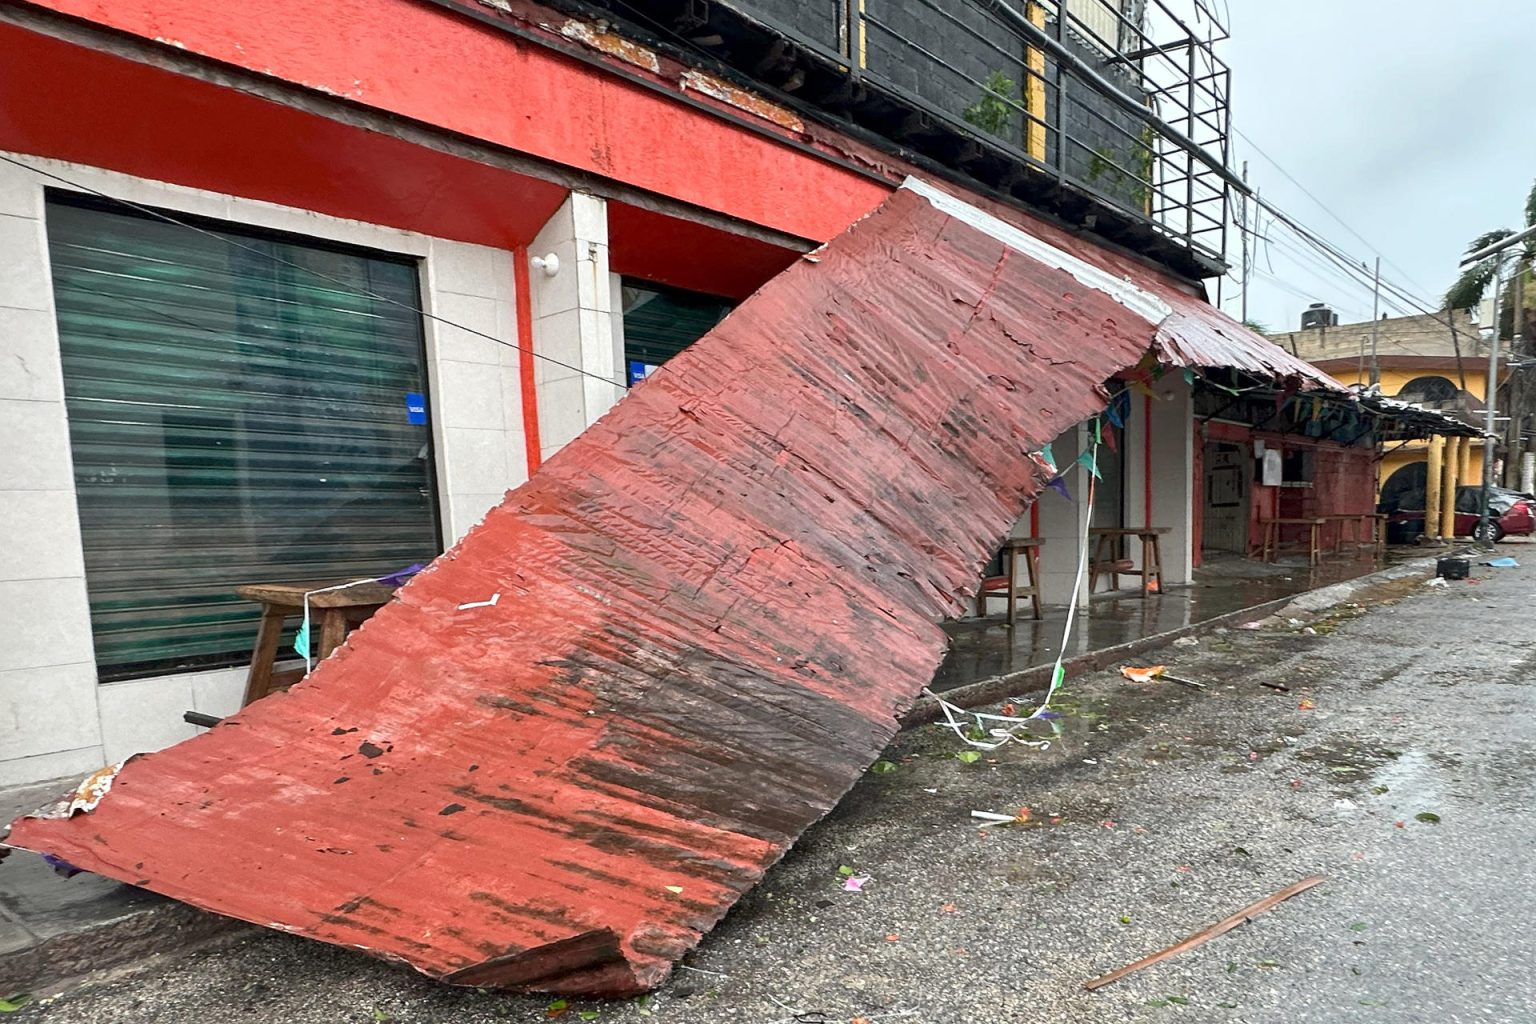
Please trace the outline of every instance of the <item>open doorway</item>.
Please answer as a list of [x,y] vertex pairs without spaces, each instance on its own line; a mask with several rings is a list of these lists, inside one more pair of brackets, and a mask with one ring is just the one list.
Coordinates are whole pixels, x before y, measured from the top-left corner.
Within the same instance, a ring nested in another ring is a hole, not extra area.
[[1205,444],[1204,457],[1205,470],[1202,549],[1206,551],[1246,555],[1248,548],[1249,509],[1252,463],[1242,445],[1229,442],[1212,441]]

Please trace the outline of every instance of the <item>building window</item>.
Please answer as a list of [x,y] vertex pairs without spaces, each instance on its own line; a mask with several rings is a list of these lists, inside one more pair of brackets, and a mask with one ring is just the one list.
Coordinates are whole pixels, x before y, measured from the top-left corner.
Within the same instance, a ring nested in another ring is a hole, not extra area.
[[628,382],[631,387],[712,329],[734,308],[734,303],[725,299],[624,278],[622,282],[622,300],[624,343]]
[[1426,403],[1440,403],[1454,401],[1458,394],[1458,389],[1452,381],[1440,376],[1425,376],[1412,379],[1400,389],[1396,397],[1402,401],[1419,404]]
[[426,391],[417,268],[411,260],[205,222],[174,224],[122,207],[50,193],[46,218],[96,658],[102,681],[248,661],[256,627],[256,609],[233,593],[240,583],[345,579],[381,575],[433,556],[440,550],[430,444],[421,395]]

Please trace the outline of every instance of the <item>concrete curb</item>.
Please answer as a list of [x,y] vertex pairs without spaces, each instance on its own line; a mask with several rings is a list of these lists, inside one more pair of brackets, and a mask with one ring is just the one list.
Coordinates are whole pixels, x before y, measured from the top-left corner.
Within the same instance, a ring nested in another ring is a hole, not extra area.
[[0,956],[0,997],[25,991],[37,997],[72,985],[95,973],[138,964],[157,954],[181,955],[219,939],[252,930],[254,926],[168,899],[65,934],[57,935],[31,947]]
[[[1182,637],[1212,632],[1216,629],[1289,612],[1312,614],[1343,603],[1363,590],[1380,584],[1413,577],[1428,578],[1435,574],[1437,558],[1459,552],[1448,551],[1402,563],[1349,580],[1226,613],[1196,623],[1080,655],[1062,662],[1066,680],[1101,670],[1142,653],[1169,645]],[[1046,664],[986,679],[942,693],[947,702],[969,708],[997,703],[1015,695],[1044,691],[1049,684],[1053,664]],[[901,720],[902,730],[940,720],[944,716],[937,701],[923,696]]]

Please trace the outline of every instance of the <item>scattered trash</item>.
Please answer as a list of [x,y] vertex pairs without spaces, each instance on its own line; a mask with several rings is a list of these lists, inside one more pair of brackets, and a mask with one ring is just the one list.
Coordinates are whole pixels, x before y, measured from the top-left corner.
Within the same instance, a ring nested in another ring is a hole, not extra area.
[[1263,623],[1260,621],[1254,621],[1242,624],[1236,628],[1243,630],[1250,630],[1254,631],[1263,629]]
[[974,763],[980,759],[981,755],[977,750],[963,750],[955,754],[956,759],[964,763],[969,764]]
[[1137,683],[1148,683],[1160,678],[1166,673],[1166,666],[1158,665],[1147,667],[1140,667],[1124,666],[1120,669],[1120,673],[1124,678]]
[[1084,988],[1093,991],[1120,979],[1134,972],[1195,948],[1214,938],[1231,930],[1288,899],[1322,883],[1327,877],[1319,875],[1305,879],[1247,907],[1222,921],[1190,936],[1175,945],[1136,962],[1084,983]]
[[1317,630],[1310,626],[1306,626],[1301,631],[1302,633],[1308,635],[1317,635]]
[[1316,702],[1309,698],[1303,698],[1298,704],[1298,710],[1307,711],[1316,709],[1317,705]]
[[887,760],[877,760],[870,766],[869,771],[875,774],[887,774],[897,771],[898,767],[896,764]]
[[1019,820],[1017,816],[984,811],[974,810],[970,812],[972,818],[993,823],[1007,824],[1015,822]]
[[1507,556],[1485,561],[1479,564],[1491,567],[1500,568],[1512,568],[1519,567],[1519,564],[1515,558]]
[[1415,819],[1421,823],[1434,824],[1440,823],[1441,819],[1439,815],[1433,812],[1424,811],[1415,815]]
[[1286,693],[1290,693],[1290,689],[1287,685],[1262,680],[1258,680],[1258,685],[1276,691]]
[[856,892],[861,892],[864,885],[872,879],[868,876],[850,876],[844,880],[843,887],[845,891]]
[[458,610],[465,610],[495,606],[499,601],[500,593],[496,592],[487,600],[482,601],[465,603],[458,605]]
[[1173,646],[1188,647],[1199,645],[1199,639],[1194,636],[1184,636],[1173,641]]
[[1446,578],[1439,576],[1426,579],[1423,585],[1431,587],[1443,587],[1448,586]]

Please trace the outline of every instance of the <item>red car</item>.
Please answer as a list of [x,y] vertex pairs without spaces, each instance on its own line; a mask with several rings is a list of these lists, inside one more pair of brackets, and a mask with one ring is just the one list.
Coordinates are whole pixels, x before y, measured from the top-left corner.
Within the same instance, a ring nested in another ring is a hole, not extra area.
[[[1536,503],[1530,495],[1496,487],[1490,489],[1490,512],[1491,540],[1497,542],[1507,536],[1525,536],[1536,533]],[[1387,524],[1387,538],[1390,543],[1413,543],[1424,533],[1424,512],[1422,508],[1402,507],[1423,504],[1423,491],[1408,493],[1398,509],[1390,512]],[[1458,487],[1455,501],[1454,534],[1458,537],[1473,537],[1477,531],[1482,488],[1475,485]]]

